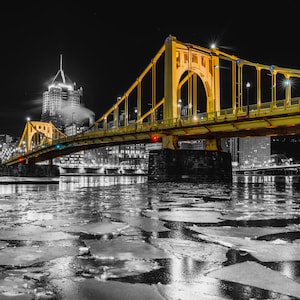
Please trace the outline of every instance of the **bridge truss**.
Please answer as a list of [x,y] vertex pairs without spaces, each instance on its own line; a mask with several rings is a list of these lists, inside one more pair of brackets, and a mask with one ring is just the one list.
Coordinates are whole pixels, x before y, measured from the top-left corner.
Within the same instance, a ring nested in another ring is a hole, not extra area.
[[191,44],[178,41],[175,37],[169,36],[151,62],[123,95],[117,99],[113,106],[98,119],[85,131],[72,136],[59,135],[57,139],[41,139],[39,143],[33,143],[32,132],[25,129],[21,140],[28,144],[25,152],[2,163],[10,165],[20,162],[20,157],[27,163],[34,163],[74,152],[110,145],[141,143],[149,143],[154,135],[162,142],[162,148],[178,149],[178,140],[206,139],[207,150],[220,150],[219,143],[221,138],[267,135],[300,134],[300,99],[292,87],[297,86],[300,76],[300,70],[256,63],[251,62],[223,52],[216,48],[206,48]]

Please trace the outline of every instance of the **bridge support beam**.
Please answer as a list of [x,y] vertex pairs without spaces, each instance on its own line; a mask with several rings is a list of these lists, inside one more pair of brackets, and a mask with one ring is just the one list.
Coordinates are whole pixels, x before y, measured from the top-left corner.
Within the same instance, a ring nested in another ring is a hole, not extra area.
[[178,137],[176,136],[169,135],[167,136],[163,136],[162,139],[162,148],[165,149],[178,150],[179,148],[178,141]]
[[232,182],[232,175],[231,154],[226,152],[201,150],[184,150],[158,149],[150,151],[149,156],[148,180],[154,182],[178,181],[217,182]]
[[219,139],[206,139],[205,142],[205,150],[212,151],[222,151],[221,142],[221,140]]

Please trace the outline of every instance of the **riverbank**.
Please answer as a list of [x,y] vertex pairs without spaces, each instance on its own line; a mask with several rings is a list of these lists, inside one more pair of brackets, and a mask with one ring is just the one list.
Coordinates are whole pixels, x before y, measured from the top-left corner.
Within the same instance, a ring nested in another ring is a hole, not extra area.
[[59,183],[59,177],[37,177],[11,176],[0,176],[0,184],[30,184],[35,183],[33,184],[39,183],[52,184],[52,183],[56,184]]
[[47,177],[45,178],[54,177],[59,177],[60,174],[58,166],[54,165],[43,165],[23,164],[20,164],[16,165],[9,166],[5,165],[0,165],[0,176],[4,176],[23,177]]

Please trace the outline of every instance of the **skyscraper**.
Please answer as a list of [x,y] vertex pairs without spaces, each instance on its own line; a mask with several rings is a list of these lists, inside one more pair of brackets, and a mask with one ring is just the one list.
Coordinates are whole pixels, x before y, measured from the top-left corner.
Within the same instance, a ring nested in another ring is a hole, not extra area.
[[60,55],[60,65],[59,69],[51,83],[48,87],[48,91],[43,92],[43,99],[42,108],[41,121],[46,122],[51,121],[58,129],[63,130],[66,126],[76,124],[76,117],[75,112],[77,112],[80,107],[81,103],[81,98],[83,94],[82,88],[76,89],[76,84],[71,81],[65,74],[63,70],[62,55]]

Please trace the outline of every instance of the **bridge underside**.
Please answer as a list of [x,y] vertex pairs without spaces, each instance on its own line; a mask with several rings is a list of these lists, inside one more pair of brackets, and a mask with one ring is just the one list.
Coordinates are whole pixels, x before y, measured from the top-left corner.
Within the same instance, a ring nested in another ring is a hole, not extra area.
[[[127,128],[125,133],[113,129],[105,132],[100,131],[79,136],[75,138],[71,137],[60,140],[58,144],[54,144],[47,146],[40,146],[27,153],[15,157],[4,163],[7,165],[13,165],[22,162],[28,164],[33,164],[44,161],[50,161],[55,158],[76,152],[108,146],[112,146],[128,144],[133,144],[152,143],[151,137],[154,135],[158,136],[158,141],[162,141],[166,137],[176,137],[176,142],[196,140],[204,139],[209,140],[219,140],[234,137],[269,136],[300,134],[300,117],[273,118],[264,118],[252,120],[247,119],[218,121],[217,123],[207,123],[184,121],[178,126],[169,127],[163,124],[151,127],[144,125],[134,128]],[[209,149],[213,151],[218,149]]]

